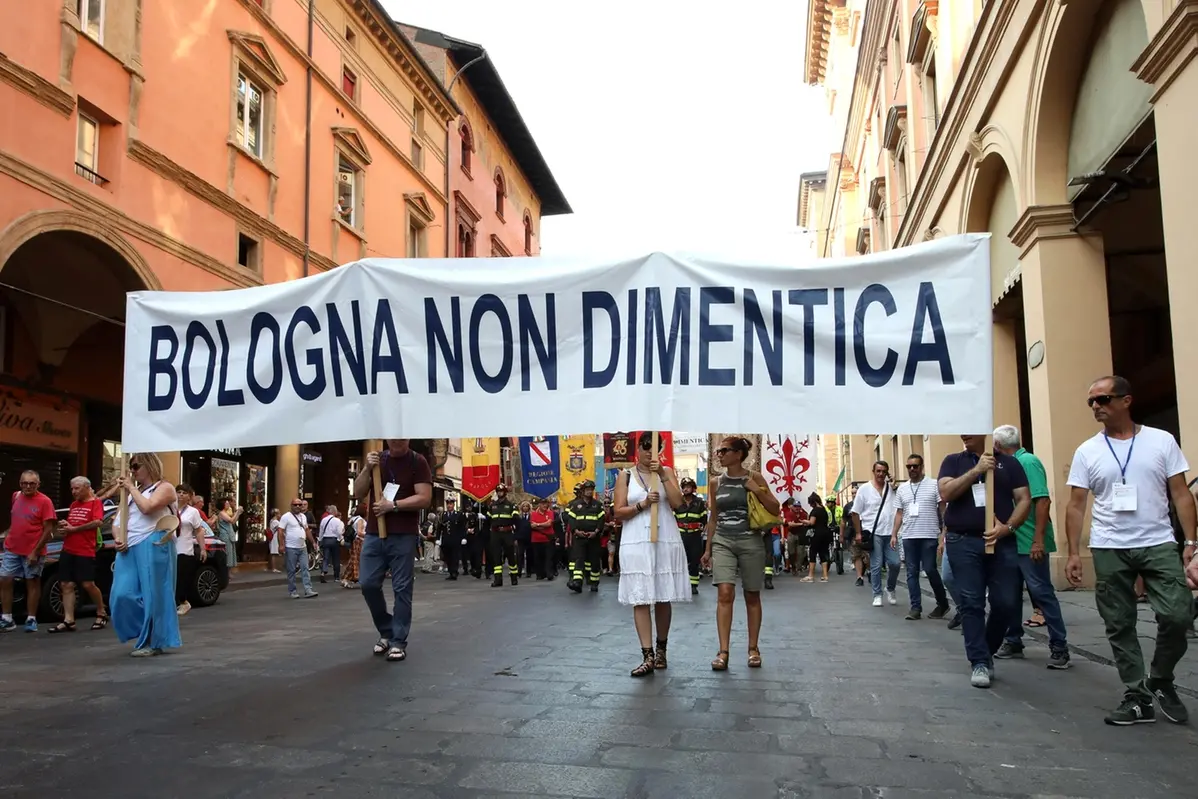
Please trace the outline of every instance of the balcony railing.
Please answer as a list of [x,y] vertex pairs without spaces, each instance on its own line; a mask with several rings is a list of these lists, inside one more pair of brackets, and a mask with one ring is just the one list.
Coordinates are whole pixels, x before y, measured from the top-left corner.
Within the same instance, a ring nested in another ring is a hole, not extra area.
[[98,186],[105,186],[109,181],[98,173],[80,163],[76,162],[75,167],[76,174],[81,177]]

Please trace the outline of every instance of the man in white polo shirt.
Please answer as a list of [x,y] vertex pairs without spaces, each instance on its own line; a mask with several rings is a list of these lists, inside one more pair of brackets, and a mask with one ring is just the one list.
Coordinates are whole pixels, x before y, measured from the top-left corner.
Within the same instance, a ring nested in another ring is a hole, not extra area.
[[307,550],[308,545],[317,550],[317,544],[309,527],[306,515],[302,512],[303,500],[296,499],[291,502],[290,511],[280,518],[279,533],[283,536],[285,548],[285,567],[288,578],[288,590],[291,598],[300,598],[296,584],[296,574],[300,575],[305,592],[302,598],[313,598],[318,595],[312,588],[310,575],[308,567]]
[[937,551],[941,529],[939,508],[940,496],[937,481],[925,479],[924,460],[920,454],[912,454],[907,458],[906,465],[909,481],[900,485],[896,492],[896,511],[891,539],[891,547],[897,551],[901,532],[903,550],[905,558],[910,607],[906,620],[919,620],[922,616],[922,598],[919,575],[921,569],[925,573],[936,600],[936,607],[929,615],[929,619],[943,619],[949,608],[948,597],[938,569]]
[[[1067,577],[1074,586],[1082,583],[1080,541],[1088,494],[1094,494],[1089,545],[1096,577],[1096,605],[1105,623],[1116,666],[1126,691],[1122,703],[1104,719],[1109,724],[1122,726],[1155,721],[1154,696],[1168,721],[1186,723],[1189,713],[1174,689],[1174,667],[1187,650],[1186,632],[1192,619],[1192,602],[1169,516],[1169,498],[1173,501],[1185,540],[1184,557],[1188,563],[1195,551],[1196,504],[1185,482],[1187,463],[1175,439],[1169,432],[1134,423],[1131,416],[1132,394],[1128,380],[1113,375],[1093,382],[1086,401],[1104,430],[1081,444],[1075,452],[1067,482],[1071,490],[1066,516],[1068,546]],[[1137,632],[1137,605],[1135,589],[1136,578],[1142,578],[1158,623],[1155,653],[1147,679]]]

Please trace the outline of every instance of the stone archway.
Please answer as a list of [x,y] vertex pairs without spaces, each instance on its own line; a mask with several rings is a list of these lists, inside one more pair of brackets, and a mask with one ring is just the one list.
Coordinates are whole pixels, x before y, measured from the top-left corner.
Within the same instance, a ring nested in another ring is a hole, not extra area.
[[40,234],[56,232],[74,232],[84,234],[102,242],[119,254],[138,277],[143,288],[150,290],[162,290],[161,282],[138,251],[115,230],[105,225],[94,216],[71,210],[40,210],[31,212],[13,221],[0,235],[0,271],[8,263],[14,253],[23,245]]
[[[1097,106],[1104,102],[1116,108],[1126,105],[1122,92],[1135,92],[1140,85],[1130,67],[1147,44],[1150,31],[1156,30],[1164,20],[1163,4],[1152,0],[1107,0],[1095,10],[1095,3],[1053,3],[1047,10],[1038,43],[1025,128],[1023,169],[1021,173],[1029,206],[1053,206],[1070,202],[1070,168],[1085,170],[1085,165],[1070,164],[1070,148],[1076,149],[1074,124],[1113,124]],[[1100,98],[1079,116],[1079,94],[1095,67],[1108,70],[1118,86],[1107,81],[1095,91]],[[1115,138],[1133,133],[1138,123],[1111,134]],[[1117,148],[1119,140],[1114,140],[1108,150]]]

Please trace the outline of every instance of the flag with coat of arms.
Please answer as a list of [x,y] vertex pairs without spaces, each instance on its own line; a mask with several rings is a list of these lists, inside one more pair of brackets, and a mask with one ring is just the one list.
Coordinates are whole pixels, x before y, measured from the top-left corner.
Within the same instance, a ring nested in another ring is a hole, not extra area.
[[540,498],[549,498],[558,492],[561,483],[559,443],[557,436],[541,437],[519,437],[519,443],[523,474],[522,476],[524,493]]

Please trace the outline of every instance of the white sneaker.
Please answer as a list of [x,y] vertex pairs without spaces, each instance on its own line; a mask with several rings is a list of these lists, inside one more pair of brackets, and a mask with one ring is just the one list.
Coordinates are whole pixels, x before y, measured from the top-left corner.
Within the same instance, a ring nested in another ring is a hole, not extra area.
[[186,601],[177,607],[177,615],[180,616],[186,615],[192,608],[192,607],[188,601]]
[[978,665],[972,670],[971,679],[971,686],[978,688],[990,688],[992,679],[990,671],[986,666]]
[[886,595],[888,603],[893,606],[897,604],[897,600],[894,592],[886,589]]
[[872,607],[882,607],[882,596],[873,596]]

